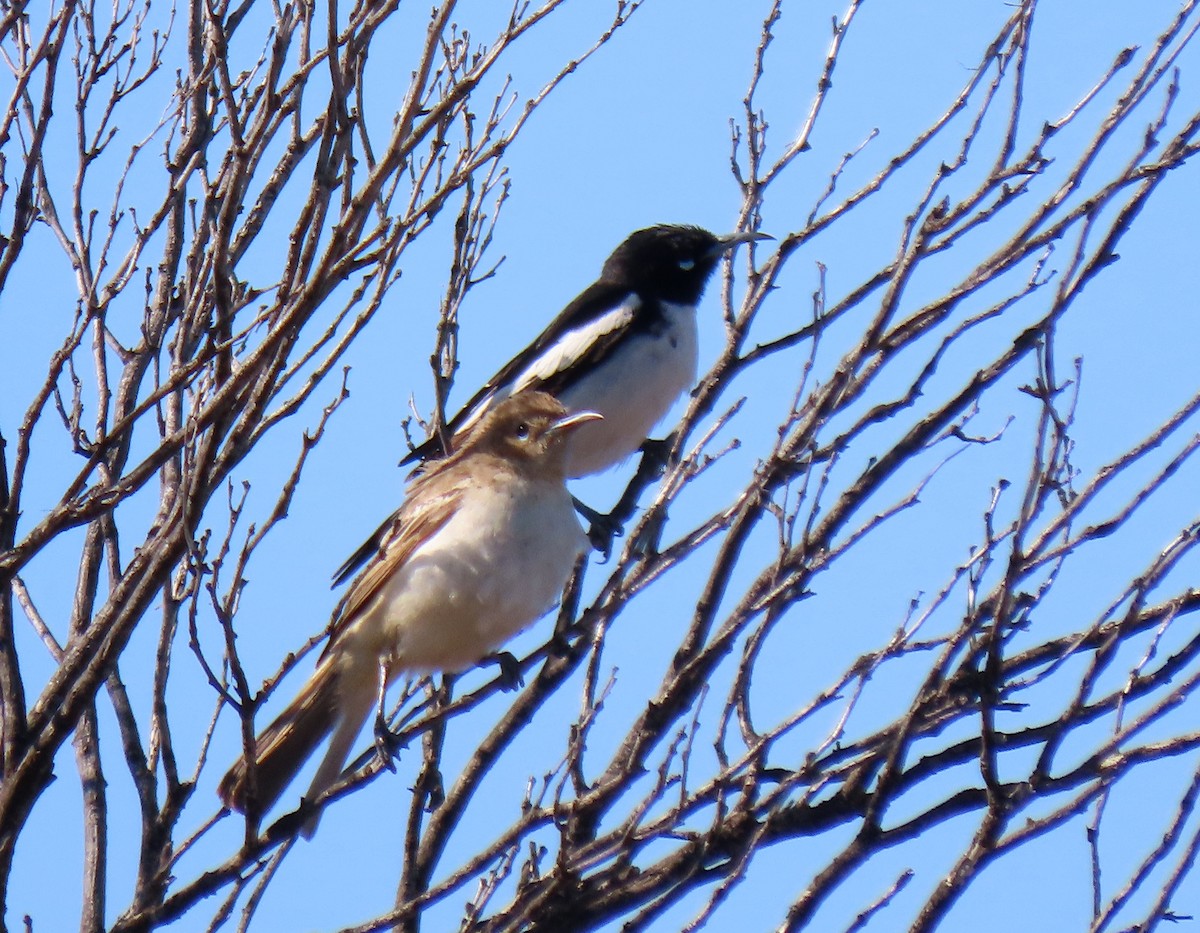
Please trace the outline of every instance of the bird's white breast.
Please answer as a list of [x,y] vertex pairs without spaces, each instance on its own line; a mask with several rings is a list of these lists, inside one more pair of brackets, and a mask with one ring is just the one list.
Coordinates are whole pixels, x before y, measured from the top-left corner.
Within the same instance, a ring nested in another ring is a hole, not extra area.
[[[695,385],[698,367],[698,337],[695,306],[663,303],[665,322],[654,331],[634,331],[601,363],[557,395],[568,409],[597,411],[605,419],[579,427],[568,440],[567,474],[570,479],[600,472],[619,463],[635,452],[682,393]],[[518,374],[509,385],[497,387],[459,427],[462,431],[477,422],[495,403],[577,364],[589,365],[584,357],[597,338],[630,326],[641,299],[632,295],[626,302],[586,324],[565,333]]]
[[473,664],[544,614],[557,601],[586,540],[562,481],[507,477],[501,482],[485,482],[465,492],[453,517],[395,573],[369,611],[384,614],[382,646],[398,669],[457,670]]
[[694,386],[698,367],[698,333],[694,306],[665,304],[666,325],[656,332],[635,333],[592,372],[560,394],[560,400],[571,410],[587,409],[599,412],[605,420],[583,425],[569,439],[567,464],[569,477],[577,477],[602,471],[622,461],[637,449],[682,393]]

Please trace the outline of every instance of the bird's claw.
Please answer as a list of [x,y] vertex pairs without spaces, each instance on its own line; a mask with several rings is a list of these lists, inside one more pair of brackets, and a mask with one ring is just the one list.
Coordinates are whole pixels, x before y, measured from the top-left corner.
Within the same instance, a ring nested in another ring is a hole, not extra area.
[[613,539],[624,534],[623,523],[611,514],[603,514],[588,506],[576,498],[573,498],[574,507],[579,514],[590,523],[587,535],[593,549],[600,553],[605,561],[609,558]]
[[495,663],[498,667],[497,681],[502,691],[510,692],[524,686],[524,682],[520,662],[512,653],[505,651],[490,654],[484,657],[480,663]]
[[396,771],[395,760],[404,746],[398,735],[391,731],[382,715],[377,715],[374,724],[374,744],[377,757],[381,765],[392,772]]
[[590,543],[594,550],[602,555],[601,563],[606,562],[611,555],[613,540],[624,535],[624,525],[609,515],[601,515],[597,513],[592,519],[587,534]]

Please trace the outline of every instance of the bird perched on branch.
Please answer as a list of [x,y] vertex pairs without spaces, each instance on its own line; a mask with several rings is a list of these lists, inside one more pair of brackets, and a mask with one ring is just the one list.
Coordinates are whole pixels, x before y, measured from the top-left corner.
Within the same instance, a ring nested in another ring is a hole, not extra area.
[[[577,296],[529,346],[502,367],[439,432],[409,453],[401,464],[433,460],[460,446],[465,433],[502,400],[525,389],[539,389],[550,393],[570,408],[599,412],[604,418],[573,433],[567,445],[567,476],[573,478],[603,471],[633,454],[678,398],[695,384],[698,366],[697,305],[720,257],[739,244],[771,237],[754,231],[719,236],[696,226],[660,225],[633,232],[605,261],[599,279]],[[336,572],[335,584],[349,577],[376,548],[378,535],[388,526],[387,522]],[[604,517],[583,508],[592,520]]]
[[568,305],[541,334],[488,381],[447,424],[444,435],[436,435],[409,453],[403,464],[445,455],[445,435],[455,439],[501,400],[524,389],[534,388],[549,392],[569,407],[598,411],[605,418],[575,433],[568,446],[567,475],[572,478],[600,472],[633,454],[679,396],[694,385],[698,373],[696,307],[720,257],[740,243],[767,238],[765,234],[749,232],[718,236],[695,226],[658,225],[632,233],[606,260],[599,278]]
[[[465,431],[454,454],[432,465],[412,483],[404,503],[382,530],[376,547],[336,611],[328,643],[313,674],[293,702],[255,738],[252,769],[244,758],[235,763],[220,783],[219,794],[227,807],[261,814],[270,808],[326,736],[333,736],[305,797],[311,804],[335,782],[364,723],[374,708],[380,709],[387,686],[403,671],[458,670],[472,665],[543,614],[559,597],[586,542],[565,486],[567,446],[573,434],[602,417],[593,411],[568,412],[562,403],[542,391],[521,392],[496,405]],[[315,816],[306,825],[307,835],[315,828]]]

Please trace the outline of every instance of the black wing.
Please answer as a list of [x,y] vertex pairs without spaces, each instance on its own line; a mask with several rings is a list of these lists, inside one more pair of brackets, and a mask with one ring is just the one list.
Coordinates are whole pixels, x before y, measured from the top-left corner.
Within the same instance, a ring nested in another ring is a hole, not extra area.
[[[533,342],[507,363],[477,391],[475,395],[447,422],[446,435],[452,436],[477,415],[480,408],[498,391],[513,382],[529,365],[566,334],[602,317],[619,306],[631,296],[627,286],[602,280],[594,283],[572,301]],[[579,365],[561,369],[549,376],[532,381],[526,388],[540,388],[554,395],[561,392],[608,354],[626,331],[622,329],[608,332],[595,340],[587,353],[578,358]],[[445,456],[441,437],[435,435],[416,447],[400,461],[401,465]]]

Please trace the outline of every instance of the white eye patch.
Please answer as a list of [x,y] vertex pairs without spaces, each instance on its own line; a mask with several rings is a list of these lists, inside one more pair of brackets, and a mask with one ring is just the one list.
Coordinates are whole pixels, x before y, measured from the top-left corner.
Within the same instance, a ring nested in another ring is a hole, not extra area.
[[684,271],[689,271],[693,269],[696,264],[694,259],[681,259],[678,263],[679,268]]

